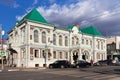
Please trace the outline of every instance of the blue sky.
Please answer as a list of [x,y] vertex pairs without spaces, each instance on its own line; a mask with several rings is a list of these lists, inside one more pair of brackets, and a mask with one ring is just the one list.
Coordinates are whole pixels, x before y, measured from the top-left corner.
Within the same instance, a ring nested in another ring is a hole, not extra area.
[[79,23],[81,28],[88,27],[86,26],[92,25],[96,27],[103,35],[108,36],[120,35],[120,0],[0,0],[0,24],[2,24],[3,31],[4,29],[6,33],[5,36],[6,36],[8,31],[12,29],[17,21],[21,20],[32,8],[36,8],[43,16],[46,20],[52,24],[54,24],[57,26],[65,27],[65,28],[70,25],[75,25],[73,24]]

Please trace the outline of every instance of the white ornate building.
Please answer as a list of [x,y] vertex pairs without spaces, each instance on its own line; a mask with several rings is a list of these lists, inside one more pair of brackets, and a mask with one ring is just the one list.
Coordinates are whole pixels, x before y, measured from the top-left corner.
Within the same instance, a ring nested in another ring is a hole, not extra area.
[[19,22],[15,25],[14,29],[8,32],[8,36],[9,36],[8,40],[8,44],[12,46],[10,47],[16,51],[13,51],[13,64],[16,64],[17,67],[27,67],[25,68],[34,67],[43,67],[43,64],[47,64],[48,67],[48,64],[55,61],[56,60],[66,59],[70,61],[72,64],[73,60],[73,54],[74,54],[78,55],[78,59],[80,60],[85,59],[83,60],[90,61],[92,58],[95,62],[102,59],[106,59],[106,38],[101,35],[93,26],[90,26],[86,28],[82,29],[80,29],[78,25],[70,26],[66,29],[61,28],[50,24],[46,21],[36,9],[34,9],[29,13]]

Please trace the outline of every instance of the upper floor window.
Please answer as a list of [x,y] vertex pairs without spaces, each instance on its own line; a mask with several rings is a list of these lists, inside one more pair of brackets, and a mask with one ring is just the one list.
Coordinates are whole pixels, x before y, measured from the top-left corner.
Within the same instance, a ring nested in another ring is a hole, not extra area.
[[100,49],[100,42],[98,40],[98,49]]
[[74,37],[72,37],[72,45],[74,45]]
[[42,32],[42,43],[46,43],[46,32]]
[[57,35],[53,34],[53,44],[56,45],[56,36]]
[[60,34],[59,39],[59,45],[62,46],[62,36]]
[[39,40],[38,35],[38,31],[36,29],[34,32],[34,42],[38,42]]
[[82,39],[82,44],[84,44],[84,39]]
[[101,48],[103,51],[103,42],[101,42]]
[[92,46],[92,41],[90,41],[90,45]]
[[76,39],[76,43],[78,46],[79,43],[79,39],[77,37]]
[[88,45],[88,40],[86,40],[86,45]]
[[68,46],[68,37],[66,35],[65,40],[65,46]]

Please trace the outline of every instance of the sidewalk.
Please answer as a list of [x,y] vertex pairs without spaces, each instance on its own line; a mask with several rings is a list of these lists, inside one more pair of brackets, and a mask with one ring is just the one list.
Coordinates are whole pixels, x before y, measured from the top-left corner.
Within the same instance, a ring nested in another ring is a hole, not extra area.
[[48,68],[42,67],[30,68],[25,68],[13,67],[4,66],[4,69],[2,71],[1,66],[0,64],[0,72],[9,71],[37,71],[46,69]]

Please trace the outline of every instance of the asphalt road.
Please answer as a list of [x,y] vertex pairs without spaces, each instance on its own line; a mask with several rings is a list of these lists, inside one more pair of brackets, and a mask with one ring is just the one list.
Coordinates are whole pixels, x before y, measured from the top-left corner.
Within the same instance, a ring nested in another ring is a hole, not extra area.
[[84,68],[76,69],[72,68],[66,69],[39,69],[41,70],[37,69],[39,70],[36,69],[32,71],[33,70],[29,71],[30,70],[26,71],[28,70],[24,71],[10,71],[0,72],[0,80],[120,80],[120,66],[104,66],[102,67],[98,67]]

